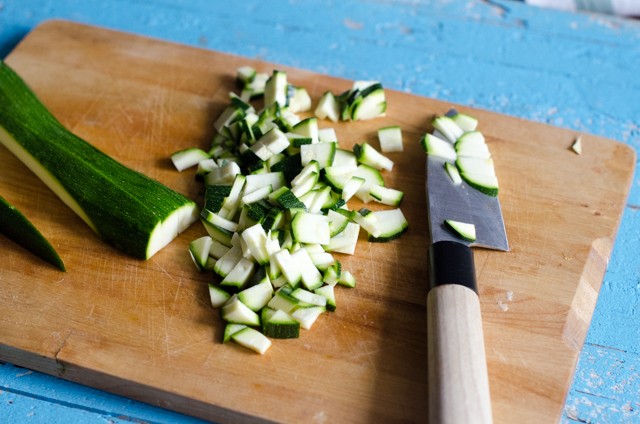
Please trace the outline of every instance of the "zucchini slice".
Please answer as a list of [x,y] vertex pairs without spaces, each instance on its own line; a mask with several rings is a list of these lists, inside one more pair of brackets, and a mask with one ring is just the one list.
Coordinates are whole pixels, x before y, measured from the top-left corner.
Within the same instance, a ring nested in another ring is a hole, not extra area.
[[104,240],[126,253],[141,259],[148,259],[198,219],[198,210],[196,203],[156,181],[119,163],[69,131],[49,112],[20,77],[6,63],[0,62],[0,142],[27,166]]
[[462,222],[454,220],[448,219],[444,222],[454,233],[463,239],[472,242],[476,240],[476,232],[475,225],[471,223]]
[[57,267],[62,271],[66,270],[63,262],[53,247],[29,220],[14,206],[0,196],[0,232],[4,234],[9,238],[44,260]]

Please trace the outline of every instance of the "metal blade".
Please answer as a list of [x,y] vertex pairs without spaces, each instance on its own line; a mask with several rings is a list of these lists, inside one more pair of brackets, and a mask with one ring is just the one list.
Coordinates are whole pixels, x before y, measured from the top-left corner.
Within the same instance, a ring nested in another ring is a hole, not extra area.
[[[444,161],[435,157],[428,157],[426,167],[426,182],[427,200],[429,212],[429,224],[431,233],[432,243],[440,241],[453,241],[463,243],[470,246],[476,246],[505,251],[509,249],[504,223],[499,201],[497,197],[489,196],[471,187],[465,182],[457,186],[453,182],[444,168]],[[474,224],[476,228],[476,241],[471,243],[462,239],[445,226],[444,220],[451,219]]]

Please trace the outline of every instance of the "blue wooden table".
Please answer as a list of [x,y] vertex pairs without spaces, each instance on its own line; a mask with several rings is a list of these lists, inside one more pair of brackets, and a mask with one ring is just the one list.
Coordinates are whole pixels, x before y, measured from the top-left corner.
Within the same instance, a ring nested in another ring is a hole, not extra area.
[[[446,0],[330,1],[312,0],[219,2],[208,0],[103,0],[99,2],[72,0],[0,0],[0,57],[5,57],[24,35],[42,21],[52,18],[63,18],[312,70],[350,79],[372,79],[384,81],[386,87],[476,107],[616,139],[637,148],[640,144],[640,22],[605,15],[575,14],[531,7],[517,1]],[[640,423],[640,183],[635,179],[590,327],[566,402],[562,422]],[[0,362],[0,423],[123,423],[127,422],[194,423],[201,421]]]

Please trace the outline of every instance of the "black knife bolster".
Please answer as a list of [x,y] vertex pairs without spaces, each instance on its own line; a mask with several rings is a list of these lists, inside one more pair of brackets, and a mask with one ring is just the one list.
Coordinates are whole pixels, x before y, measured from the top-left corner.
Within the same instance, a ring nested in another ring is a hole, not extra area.
[[449,284],[458,284],[469,288],[477,293],[477,286],[472,248],[460,243],[449,241],[439,241],[431,245],[429,253],[430,279],[429,289],[442,285]]

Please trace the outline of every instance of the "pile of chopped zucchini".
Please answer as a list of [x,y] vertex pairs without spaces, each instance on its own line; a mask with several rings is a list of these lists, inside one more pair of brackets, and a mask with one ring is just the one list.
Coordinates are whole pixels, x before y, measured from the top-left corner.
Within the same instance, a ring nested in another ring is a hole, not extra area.
[[[178,171],[197,166],[196,178],[205,184],[204,204],[200,218],[208,234],[190,243],[190,253],[198,270],[216,274],[218,281],[208,284],[212,305],[220,310],[226,325],[223,341],[233,340],[262,354],[268,349],[273,338],[294,338],[299,336],[300,327],[308,330],[323,312],[336,310],[335,285],[354,287],[356,283],[353,276],[332,253],[353,254],[362,228],[371,242],[388,242],[401,236],[409,225],[399,207],[404,195],[402,191],[386,186],[383,173],[392,171],[393,162],[366,141],[350,150],[341,148],[333,128],[320,128],[319,119],[350,120],[368,119],[384,115],[386,104],[382,85],[372,82],[356,82],[351,90],[338,96],[326,92],[320,100],[313,116],[301,117],[297,114],[311,111],[312,103],[307,90],[288,83],[286,72],[275,70],[269,77],[247,66],[238,69],[237,79],[241,95],[231,93],[229,103],[214,123],[216,132],[208,151],[193,147],[173,153],[172,159]],[[386,210],[350,210],[347,202],[353,197],[394,207]],[[400,151],[402,142],[398,128],[383,130],[381,136],[391,151]],[[260,98],[264,100],[262,109],[257,111],[251,101]]]

